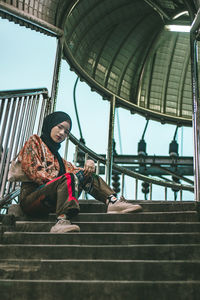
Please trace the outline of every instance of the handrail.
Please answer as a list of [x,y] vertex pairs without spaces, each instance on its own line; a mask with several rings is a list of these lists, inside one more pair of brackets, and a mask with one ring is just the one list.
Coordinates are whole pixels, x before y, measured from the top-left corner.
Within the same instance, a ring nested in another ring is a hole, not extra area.
[[[51,101],[48,95],[48,90],[45,88],[38,88],[34,89],[27,89],[4,91],[0,91],[0,129],[1,133],[0,138],[0,175],[1,179],[0,183],[1,187],[0,203],[0,207],[11,202],[11,200],[18,196],[19,192],[19,185],[7,182],[7,177],[10,160],[15,157],[27,138],[34,132],[34,127],[38,126],[37,132],[39,133],[44,116],[51,111]],[[182,191],[185,190],[193,192],[194,188],[193,185],[182,184],[161,180],[147,176],[120,166],[113,162],[113,170],[121,174],[122,182],[124,185],[124,176],[126,175],[135,179],[136,181],[135,193],[137,197],[138,185],[138,180],[150,183],[150,198],[152,193],[152,184],[153,184],[165,187],[165,195],[166,193],[166,188],[171,188],[180,191],[180,195],[182,198]],[[96,172],[98,173],[100,163],[107,165],[107,159],[96,153],[82,143],[74,136],[70,132],[68,141],[69,140],[76,146],[77,150],[80,149],[85,153],[85,159],[89,156],[97,162]],[[124,186],[122,186],[122,193],[124,189]]]
[[0,200],[0,209],[2,209],[4,205],[8,204],[14,199],[19,196],[20,192],[20,188],[18,188],[16,189],[10,193],[6,195],[6,196],[1,199]]
[[44,96],[48,97],[48,89],[44,87],[40,87],[42,88],[27,89],[23,89],[9,90],[1,90],[0,93],[0,98],[4,99],[10,97],[15,97],[31,95],[43,94]]
[[[194,186],[190,185],[189,185],[174,183],[167,181],[152,178],[130,170],[120,166],[115,163],[113,163],[113,170],[120,172],[122,174],[124,174],[136,179],[144,181],[149,183],[154,184],[165,187],[173,188],[174,189],[175,188],[179,190],[185,190],[193,192],[194,190]],[[94,160],[99,161],[104,164],[106,164],[106,159],[101,156],[97,154],[82,143],[74,136],[70,133],[69,136],[69,140],[83,151],[91,156]]]
[[[138,184],[138,180],[141,180],[150,183],[150,194],[152,193],[152,184],[154,184],[162,186],[165,188],[165,201],[166,199],[166,189],[169,188],[175,188],[181,192],[181,198],[182,196],[182,190],[185,190],[193,192],[194,188],[192,185],[186,185],[173,183],[169,181],[160,180],[146,176],[123,167],[119,166],[115,163],[113,163],[113,170],[117,171],[117,172],[121,173],[122,177],[122,194],[123,196],[124,186],[124,176],[126,175],[136,179],[136,184],[135,199],[137,196]],[[77,149],[80,148],[83,152],[87,153],[86,157],[88,157],[88,155],[96,161],[97,161],[97,174],[99,170],[99,164],[102,163],[106,165],[106,159],[100,155],[99,155],[79,141],[75,136],[70,133],[69,135],[69,139],[75,146],[76,144]],[[11,192],[7,194],[7,195],[0,199],[0,210],[4,205],[8,204],[14,199],[19,196],[20,189],[18,188]],[[150,195],[150,200],[152,196]]]
[[4,199],[4,198],[17,188],[16,183],[11,183],[7,181],[7,176],[9,168],[10,162],[17,154],[25,142],[34,131],[40,134],[44,116],[51,111],[51,100],[49,97],[47,88],[42,87],[42,88],[0,91],[0,200]]

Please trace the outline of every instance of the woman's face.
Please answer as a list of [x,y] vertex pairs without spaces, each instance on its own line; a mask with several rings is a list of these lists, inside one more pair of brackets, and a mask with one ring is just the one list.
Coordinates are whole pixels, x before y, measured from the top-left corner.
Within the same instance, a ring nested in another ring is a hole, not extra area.
[[69,133],[70,126],[69,122],[65,121],[62,121],[64,122],[58,124],[51,129],[50,138],[51,136],[51,138],[54,142],[59,143],[63,142],[65,140]]

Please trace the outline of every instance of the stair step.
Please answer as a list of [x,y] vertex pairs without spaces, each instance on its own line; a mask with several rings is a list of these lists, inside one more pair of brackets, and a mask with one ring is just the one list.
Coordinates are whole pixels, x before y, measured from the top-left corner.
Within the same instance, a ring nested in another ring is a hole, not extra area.
[[[79,213],[76,217],[72,218],[72,221],[77,222],[82,222],[80,221],[89,222],[117,222],[115,221],[122,222],[199,222],[200,220],[199,216],[197,211],[176,211],[152,212],[148,212],[142,211],[144,212],[139,212],[124,214],[111,214],[101,212],[93,213]],[[41,218],[33,218],[25,216],[23,217],[16,217],[16,220],[21,221],[50,221],[55,222],[56,218],[56,214],[49,214],[49,216]]]
[[[75,217],[71,218],[73,222],[199,222],[200,220],[199,216],[197,211],[173,211],[169,212],[138,212],[125,214],[91,213],[80,213]],[[50,214],[49,216],[42,218],[20,217],[16,217],[17,222],[18,221],[50,221],[55,222],[56,218],[56,214]]]
[[[160,201],[140,200],[129,200],[127,201],[133,204],[141,204],[143,208],[143,211],[148,212],[146,211],[154,212],[159,211],[161,212],[166,211],[166,212],[173,211],[192,211],[197,209],[197,205],[196,201],[187,201],[182,202],[178,201]],[[106,212],[106,205],[96,200],[90,199],[92,200],[79,200],[81,212],[83,213],[88,212],[92,213],[93,212]]]
[[199,300],[200,288],[200,222],[197,203],[193,201],[184,202],[138,201],[130,201],[134,203],[141,203],[144,211],[130,214],[107,214],[105,205],[95,200],[80,200],[81,213],[72,219],[72,223],[78,224],[81,229],[81,233],[53,234],[49,232],[57,217],[53,214],[44,219],[31,219],[27,217],[17,217],[16,227],[10,227],[4,223],[3,230],[7,227],[7,231],[2,236],[0,248],[0,292],[2,300],[39,300],[69,299],[92,300],[96,299],[111,300],[131,299],[142,300],[167,300],[171,299],[182,300]]
[[84,245],[82,244],[95,245],[115,245],[120,244],[124,245],[137,244],[181,244],[190,243],[194,244],[196,243],[200,243],[200,233],[161,233],[115,233],[111,232],[91,233],[86,233],[82,232],[78,233],[58,234],[54,234],[43,232],[5,232],[3,236],[3,243],[17,244],[19,243],[24,244],[71,244],[78,245],[76,244]]
[[48,259],[120,259],[157,260],[155,259],[162,260],[184,260],[196,260],[200,259],[200,244],[159,244],[154,244],[150,245],[146,244],[136,245],[68,245],[70,244],[62,245],[54,245],[50,244],[32,245],[14,244],[8,245],[0,245],[0,255],[1,259]]
[[[91,213],[80,213],[75,217],[71,218],[73,222],[199,222],[200,220],[197,211],[173,211],[171,212],[138,212],[125,214]],[[46,220],[50,221],[55,222],[56,218],[56,214],[50,214]],[[28,220],[31,221],[37,220],[41,220],[41,218],[39,219],[33,219],[29,218]],[[19,222],[21,220],[26,220],[28,219],[26,218],[18,218]],[[45,220],[44,217],[43,220]]]
[[[81,232],[107,232],[105,231],[112,232],[170,232],[200,232],[200,222],[113,222],[115,223],[107,222],[76,222],[76,224],[80,226]],[[40,221],[16,221],[16,231],[29,232],[49,232],[51,228],[56,222]]]
[[74,260],[24,260],[26,259],[18,260],[4,260],[0,259],[0,279],[25,279],[32,280],[36,279],[47,280],[93,280],[95,277],[95,280],[133,280],[137,281],[150,280],[170,281],[175,280],[200,280],[200,260],[192,261],[175,261],[133,260],[82,260],[78,259]]
[[[93,213],[89,214],[85,213],[81,213],[72,219],[73,222],[79,221],[94,222],[106,221],[107,222],[117,222],[115,221],[122,222],[168,222],[197,222],[199,221],[199,217],[197,212],[195,211],[189,211],[185,212],[140,212],[125,214],[119,214],[97,213]],[[55,216],[51,214],[50,219],[51,220],[55,221]]]
[[129,300],[135,299],[140,300],[148,299],[149,300],[167,300],[171,299],[182,300],[199,300],[200,288],[200,281],[132,281],[100,281],[96,280],[92,281],[76,281],[64,280],[60,281],[44,280],[36,280],[32,281],[28,280],[24,281],[20,280],[0,280],[1,294],[2,299],[7,300],[13,299],[16,300],[36,300],[40,299],[45,300],[53,300],[57,299],[62,300],[71,299],[92,300],[96,299],[101,300],[120,300],[124,299]]
[[[170,212],[176,212],[197,211],[199,204],[195,201],[187,201],[182,202],[178,201],[159,201],[139,200],[130,200],[128,201],[134,204],[141,204],[143,208],[143,212],[161,212],[161,213],[165,212],[169,213]],[[79,200],[81,211],[81,213],[106,213],[107,208],[105,204],[104,204],[99,201],[91,199],[92,200]],[[17,219],[26,220],[34,220],[35,218],[34,219],[27,216],[22,216],[24,217],[17,217]],[[1,222],[3,218],[5,215],[4,214],[0,214],[0,220]],[[55,219],[55,214],[50,214],[51,218]],[[49,217],[45,217],[42,219],[46,219]]]

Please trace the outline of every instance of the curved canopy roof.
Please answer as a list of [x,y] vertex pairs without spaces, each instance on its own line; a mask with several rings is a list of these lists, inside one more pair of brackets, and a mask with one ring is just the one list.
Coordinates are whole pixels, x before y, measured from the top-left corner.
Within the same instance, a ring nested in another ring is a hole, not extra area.
[[192,99],[190,53],[190,40],[189,33],[181,32],[173,32],[166,29],[166,25],[173,24],[191,25],[194,14],[199,5],[199,0],[86,0],[36,0],[22,0],[14,1],[8,0],[0,1],[1,16],[8,17],[6,12],[10,12],[9,18],[16,21],[13,15],[19,15],[25,19],[29,19],[29,27],[34,28],[34,24],[39,24],[60,36],[64,30],[64,57],[79,76],[106,99],[116,96],[117,104],[128,109],[133,113],[137,112],[144,115],[148,118],[153,118],[165,122],[171,122],[180,125],[191,125],[192,111]]

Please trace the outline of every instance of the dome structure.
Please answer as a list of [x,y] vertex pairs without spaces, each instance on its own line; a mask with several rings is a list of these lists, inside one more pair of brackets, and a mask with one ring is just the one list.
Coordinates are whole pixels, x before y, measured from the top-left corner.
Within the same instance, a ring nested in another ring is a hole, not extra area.
[[[48,34],[55,34],[62,37],[63,45],[63,58],[67,60],[72,68],[81,79],[87,82],[91,88],[101,94],[103,98],[110,100],[114,95],[117,105],[128,109],[133,113],[139,113],[150,119],[156,119],[163,123],[173,123],[179,125],[191,126],[192,114],[192,95],[190,49],[190,37],[188,32],[169,31],[169,25],[185,25],[190,26],[199,5],[198,1],[184,0],[78,0],[64,0],[60,1],[52,0],[24,0],[14,1],[0,1],[0,15],[11,19],[34,29],[34,23],[36,29],[41,31],[45,28],[49,29]],[[15,19],[15,15],[21,16],[21,21]]]

